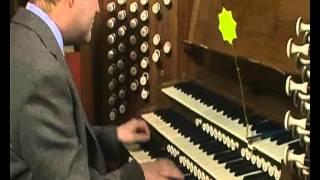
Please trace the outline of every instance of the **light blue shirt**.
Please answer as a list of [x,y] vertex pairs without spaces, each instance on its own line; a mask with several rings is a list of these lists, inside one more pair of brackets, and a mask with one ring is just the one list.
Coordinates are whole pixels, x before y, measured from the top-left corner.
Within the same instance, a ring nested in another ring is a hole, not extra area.
[[55,38],[58,43],[59,46],[61,50],[63,55],[64,55],[63,47],[64,47],[62,35],[59,29],[55,23],[44,11],[34,4],[29,2],[28,2],[26,6],[26,9],[30,11],[42,19],[48,26],[54,35]]

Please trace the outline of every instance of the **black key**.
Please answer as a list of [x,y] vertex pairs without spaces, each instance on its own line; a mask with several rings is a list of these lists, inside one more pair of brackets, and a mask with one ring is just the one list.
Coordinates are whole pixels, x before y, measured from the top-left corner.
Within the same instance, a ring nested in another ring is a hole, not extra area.
[[224,163],[229,161],[239,159],[243,157],[241,156],[240,152],[237,152],[233,151],[233,153],[226,154],[221,156],[220,158],[219,156],[218,163]]
[[227,150],[229,149],[225,146],[217,146],[215,147],[214,147],[204,150],[207,154],[208,155],[215,154],[219,152],[222,152]]
[[248,165],[249,162],[244,159],[240,159],[242,160],[230,162],[226,163],[226,166],[225,166],[228,170],[229,168],[231,172],[233,172],[238,168],[242,166]]
[[214,139],[215,140],[212,139],[211,141],[206,143],[200,144],[199,148],[200,150],[209,148],[210,147],[214,147],[218,145],[221,145],[221,143],[220,143]]
[[291,132],[289,131],[283,130],[283,131],[278,133],[271,136],[270,140],[272,141],[276,140],[285,135],[291,135]]
[[241,176],[241,175],[256,171],[260,170],[255,166],[251,164],[249,165],[248,166],[239,168],[235,173],[235,176]]
[[286,134],[278,138],[276,144],[279,145],[290,141],[293,140],[292,135],[290,134]]

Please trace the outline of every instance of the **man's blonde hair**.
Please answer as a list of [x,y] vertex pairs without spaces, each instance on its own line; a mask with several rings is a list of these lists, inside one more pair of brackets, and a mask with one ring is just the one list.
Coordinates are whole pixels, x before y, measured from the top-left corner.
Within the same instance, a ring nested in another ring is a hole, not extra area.
[[61,0],[30,0],[30,2],[35,3],[44,11],[47,13],[50,13],[53,7],[57,6],[55,5]]

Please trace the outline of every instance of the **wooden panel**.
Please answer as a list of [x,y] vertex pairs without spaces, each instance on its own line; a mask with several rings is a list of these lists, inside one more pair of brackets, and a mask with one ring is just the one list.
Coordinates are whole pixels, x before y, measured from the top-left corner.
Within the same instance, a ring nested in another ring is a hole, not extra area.
[[191,21],[194,9],[198,0],[179,0],[178,3],[178,15],[177,13],[178,20],[177,24],[178,30],[177,36],[178,40],[177,39],[178,59],[178,70],[177,68],[178,75],[176,80],[186,80],[190,75],[193,76],[193,72],[189,71],[188,64],[193,61],[190,61],[190,58],[184,51],[183,41],[188,38],[189,29],[191,25],[192,27]]
[[95,113],[94,108],[95,110],[94,97],[93,99],[94,94],[93,73],[94,69],[93,62],[92,58],[89,57],[93,56],[91,54],[90,48],[86,45],[81,47],[80,51],[81,51],[80,61],[81,75],[81,99],[87,115],[87,117],[90,123],[94,124],[95,118]]
[[94,107],[94,124],[99,124],[104,117],[102,116],[105,114],[103,101],[105,101],[105,95],[103,89],[106,85],[104,78],[106,72],[105,61],[105,57],[100,55],[106,52],[102,46],[98,46],[103,43],[105,36],[104,32],[106,27],[104,22],[102,18],[102,13],[104,10],[102,4],[107,1],[100,1],[100,9],[101,13],[96,16],[94,26],[92,32],[92,39],[89,45],[88,50],[82,49],[81,53],[86,55],[81,56],[88,61],[92,62],[91,74],[92,72],[92,86],[93,90],[92,94]]
[[89,59],[90,54],[89,50],[90,50],[87,46],[83,46],[81,49],[81,53],[79,52],[73,52],[65,53],[65,57],[74,81],[76,86],[87,116],[88,120],[90,123],[94,123],[94,118],[95,120],[94,113],[93,90],[92,71],[93,66],[92,65],[92,61],[90,57]]
[[81,70],[81,66],[80,53],[78,52],[68,52],[70,53],[65,53],[65,58],[69,67],[71,73],[73,77],[73,79],[80,95],[80,97],[82,93],[81,84],[81,74],[82,74]]
[[[245,57],[250,61],[263,64],[282,72],[293,73],[297,73],[295,66],[286,56],[286,45],[289,38],[294,36],[294,42],[298,43],[301,42],[295,35],[295,24],[298,17],[301,16],[304,22],[309,23],[309,18],[310,6],[309,1],[291,0],[269,0],[263,1],[252,0],[240,1],[236,0],[224,1],[200,0],[198,11],[194,11],[195,15],[192,23],[194,26],[190,28],[188,40],[197,44],[204,44],[210,49],[231,55],[235,55]],[[222,10],[222,7],[232,11],[233,17],[237,23],[237,34],[238,38],[234,41],[234,50],[230,45],[223,41],[222,36],[218,28],[219,24],[218,15]]]

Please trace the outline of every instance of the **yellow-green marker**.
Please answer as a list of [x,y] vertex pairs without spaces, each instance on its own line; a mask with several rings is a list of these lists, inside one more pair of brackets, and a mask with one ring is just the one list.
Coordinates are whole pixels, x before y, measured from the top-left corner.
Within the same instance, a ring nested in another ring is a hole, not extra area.
[[229,11],[227,11],[223,6],[222,12],[218,14],[219,20],[219,29],[222,34],[223,38],[223,40],[229,42],[229,44],[233,46],[233,40],[237,38],[236,29],[237,22],[233,19],[231,10]]

